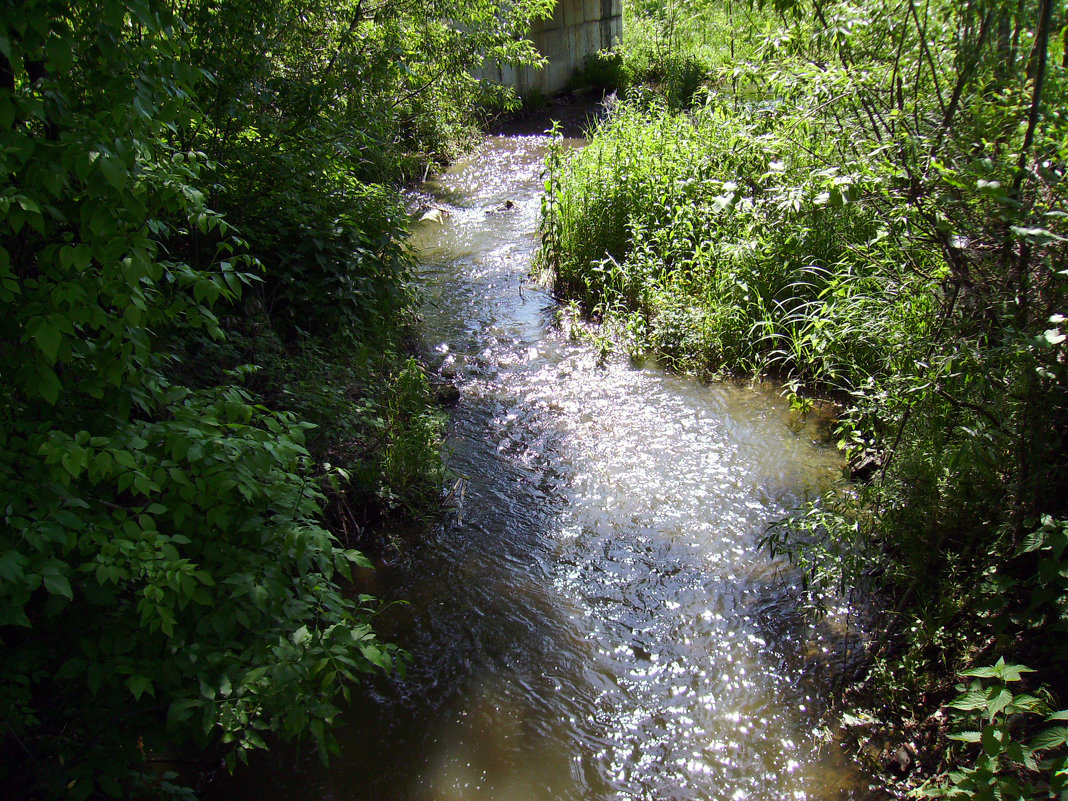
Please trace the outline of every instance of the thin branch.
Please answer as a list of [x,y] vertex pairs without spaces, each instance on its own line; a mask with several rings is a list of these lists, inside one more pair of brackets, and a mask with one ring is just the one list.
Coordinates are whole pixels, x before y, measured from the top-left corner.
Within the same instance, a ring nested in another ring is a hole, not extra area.
[[948,108],[944,112],[943,121],[930,152],[931,159],[935,157],[939,151],[951,127],[964,90],[970,81],[980,58],[980,54],[990,29],[993,18],[993,11],[989,11],[981,24],[978,41],[976,43],[971,57],[958,77]]
[[449,67],[446,66],[434,76],[421,86],[414,89],[394,101],[389,108],[395,108],[410,99],[422,93],[431,87],[449,71]]
[[946,107],[942,96],[942,92],[937,73],[937,68],[929,49],[926,39],[926,27],[920,21],[913,0],[909,0],[908,5],[917,28],[922,51],[926,57],[932,72],[932,77],[934,84],[936,98],[943,116],[945,115]]

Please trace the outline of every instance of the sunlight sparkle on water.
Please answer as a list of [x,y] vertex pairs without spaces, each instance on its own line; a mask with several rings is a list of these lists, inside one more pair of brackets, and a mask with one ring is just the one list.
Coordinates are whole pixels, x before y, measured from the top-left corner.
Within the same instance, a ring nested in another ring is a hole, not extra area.
[[397,640],[415,656],[409,676],[384,691],[357,722],[330,789],[368,787],[359,800],[388,797],[403,801],[639,801],[671,799],[690,801],[838,801],[854,778],[818,753],[810,737],[814,701],[792,653],[814,638],[801,624],[782,565],[757,548],[766,524],[827,485],[840,469],[838,454],[814,446],[812,435],[791,426],[790,410],[773,386],[700,383],[613,355],[603,361],[599,349],[557,324],[553,298],[526,283],[536,236],[546,138],[491,138],[481,153],[459,163],[425,189],[451,214],[418,230],[411,243],[422,252],[423,333],[462,397],[452,412],[450,467],[465,480],[466,496],[455,520],[379,578],[389,597],[408,598],[410,605],[395,610]]

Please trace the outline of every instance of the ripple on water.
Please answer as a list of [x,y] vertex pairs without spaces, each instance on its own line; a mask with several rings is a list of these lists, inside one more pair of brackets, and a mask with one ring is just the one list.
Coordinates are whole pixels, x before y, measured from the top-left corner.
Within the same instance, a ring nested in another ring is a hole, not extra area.
[[594,349],[567,339],[553,325],[553,300],[524,283],[535,241],[545,137],[491,139],[478,155],[458,164],[428,186],[451,213],[442,223],[424,223],[412,239],[423,254],[424,332],[463,391],[450,428],[450,468],[467,482],[463,507],[452,523],[377,575],[379,594],[410,601],[385,613],[380,625],[414,655],[408,677],[374,682],[347,715],[354,725],[340,736],[342,754],[327,772],[303,765],[259,791],[263,798],[421,799],[612,799],[845,799],[865,795],[865,782],[832,753],[820,753],[812,733],[828,703],[831,680],[806,678],[800,653],[815,649],[834,675],[828,627],[819,641],[798,614],[788,573],[756,548],[766,525],[840,475],[840,461],[795,426],[773,386],[706,385],[620,360],[601,365]]

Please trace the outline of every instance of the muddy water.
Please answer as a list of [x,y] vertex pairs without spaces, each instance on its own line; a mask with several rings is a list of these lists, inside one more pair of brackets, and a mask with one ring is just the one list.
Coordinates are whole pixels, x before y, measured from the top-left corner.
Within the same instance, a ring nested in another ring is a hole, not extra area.
[[817,433],[794,420],[773,388],[727,384],[707,386],[620,358],[599,365],[596,349],[570,336],[551,297],[526,283],[539,211],[544,137],[497,137],[427,188],[450,213],[442,222],[423,222],[414,239],[421,252],[426,342],[463,391],[450,426],[450,468],[460,481],[462,499],[452,521],[376,573],[377,595],[408,600],[382,617],[384,632],[411,652],[415,662],[406,676],[367,685],[339,737],[343,752],[326,770],[312,757],[264,766],[241,779],[242,797],[259,799],[538,800],[561,799],[860,799],[869,789],[830,744],[819,748],[814,734],[832,695],[849,640],[838,636],[848,618],[811,630],[801,620],[786,571],[756,547],[766,524],[841,475],[836,454],[816,444]]

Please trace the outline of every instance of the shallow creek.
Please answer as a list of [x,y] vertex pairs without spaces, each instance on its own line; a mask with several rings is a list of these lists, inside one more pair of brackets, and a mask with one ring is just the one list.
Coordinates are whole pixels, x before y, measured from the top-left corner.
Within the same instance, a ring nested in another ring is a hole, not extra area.
[[406,599],[383,615],[381,629],[414,656],[408,675],[366,684],[339,734],[343,754],[324,769],[314,756],[264,760],[237,778],[242,798],[363,800],[556,799],[858,799],[868,797],[867,779],[851,770],[834,745],[819,746],[815,735],[848,655],[847,611],[814,629],[802,621],[786,568],[756,547],[767,524],[841,475],[841,462],[813,428],[794,419],[774,387],[722,383],[709,386],[619,357],[600,365],[596,348],[570,337],[551,296],[527,283],[540,204],[545,137],[489,137],[482,150],[425,187],[449,213],[442,221],[421,222],[413,242],[421,253],[426,346],[462,390],[450,424],[450,469],[462,480],[462,500],[447,525],[377,570],[371,590],[384,599]]

